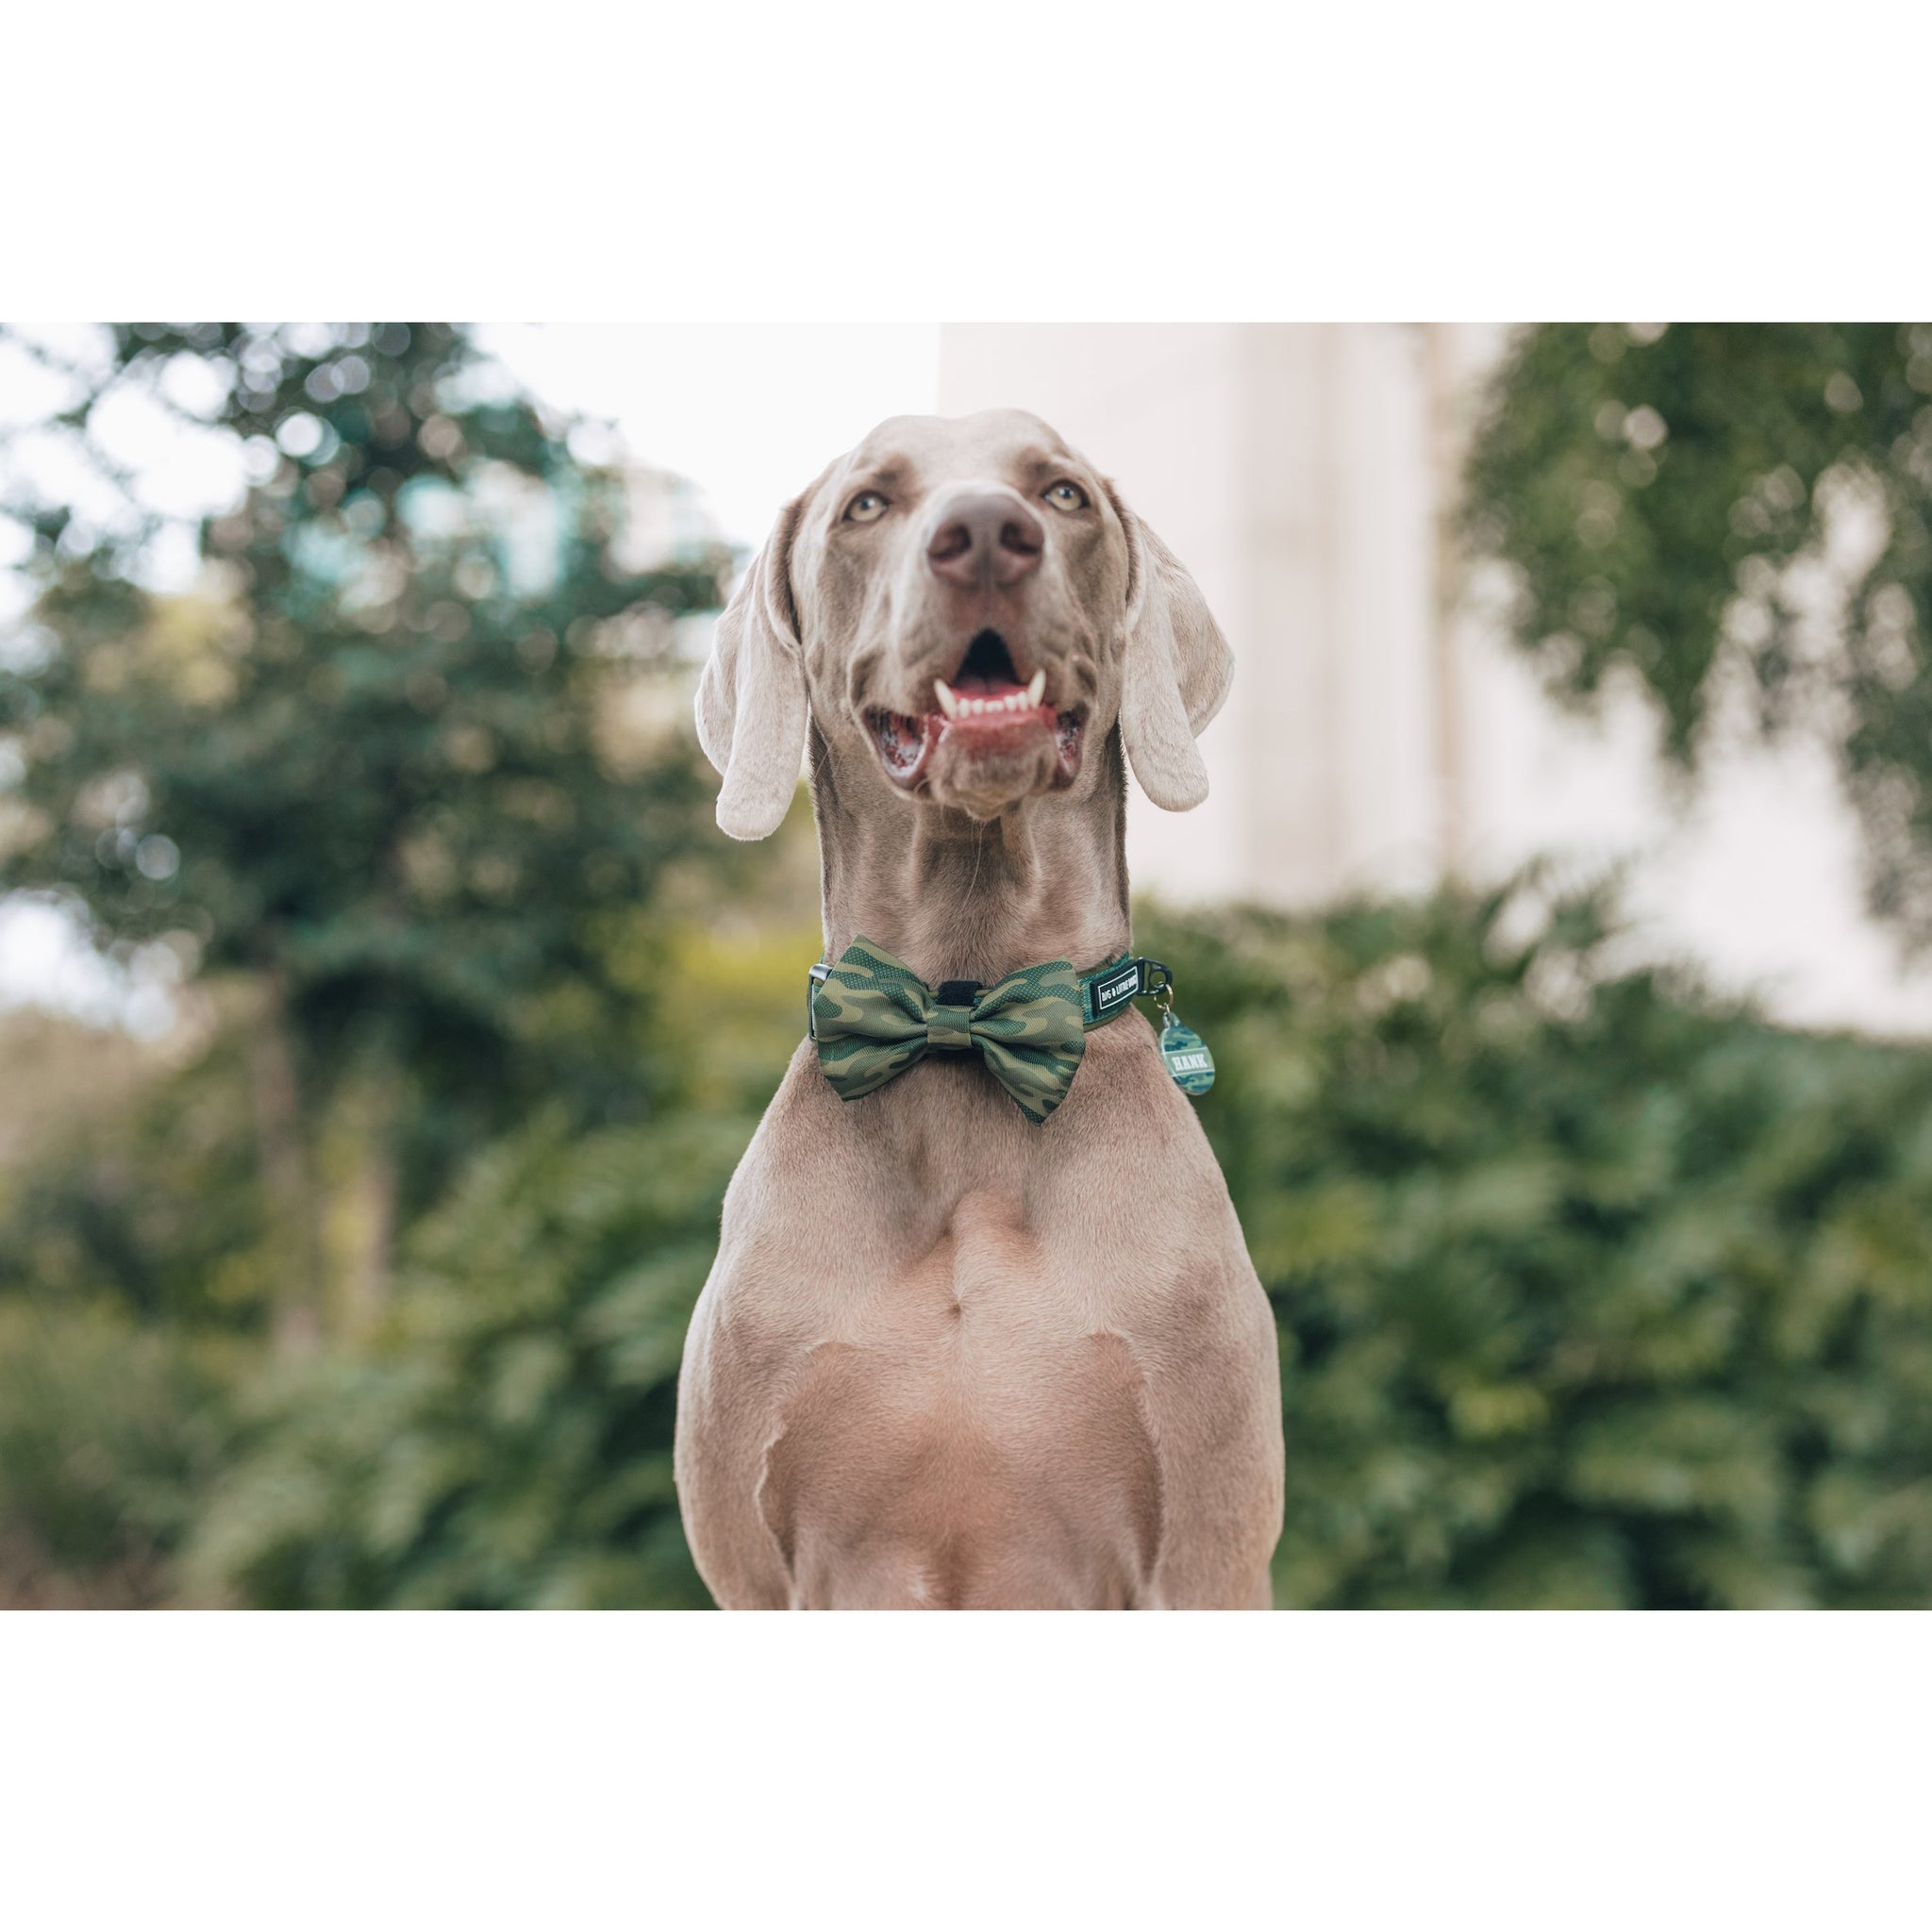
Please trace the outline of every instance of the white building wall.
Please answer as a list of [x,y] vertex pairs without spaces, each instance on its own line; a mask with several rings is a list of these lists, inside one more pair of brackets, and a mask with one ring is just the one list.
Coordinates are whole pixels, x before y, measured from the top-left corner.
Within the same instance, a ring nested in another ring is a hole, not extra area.
[[1299,907],[1353,891],[1417,889],[1450,868],[1488,878],[1544,851],[1584,866],[1631,860],[1630,904],[1652,951],[1696,958],[1720,984],[1761,992],[1774,1011],[1795,1023],[1932,1032],[1932,978],[1907,976],[1859,905],[1857,828],[1817,746],[1723,757],[1692,801],[1677,797],[1661,779],[1649,713],[1632,697],[1597,725],[1556,712],[1459,584],[1445,584],[1441,516],[1466,434],[1473,386],[1504,343],[1502,328],[1384,325],[966,325],[941,331],[938,406],[942,414],[1011,405],[1039,412],[1101,467],[1192,570],[1235,647],[1238,675],[1227,706],[1201,741],[1214,791],[1196,813],[1171,817],[1132,794],[1128,858],[1137,884],[1176,900],[1239,896]]

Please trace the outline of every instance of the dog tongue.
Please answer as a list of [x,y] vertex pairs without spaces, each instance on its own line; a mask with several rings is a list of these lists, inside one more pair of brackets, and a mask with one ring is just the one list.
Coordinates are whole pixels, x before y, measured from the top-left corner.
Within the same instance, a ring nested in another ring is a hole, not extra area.
[[978,698],[1002,698],[1025,688],[1014,679],[974,675],[961,675],[950,686],[958,695]]

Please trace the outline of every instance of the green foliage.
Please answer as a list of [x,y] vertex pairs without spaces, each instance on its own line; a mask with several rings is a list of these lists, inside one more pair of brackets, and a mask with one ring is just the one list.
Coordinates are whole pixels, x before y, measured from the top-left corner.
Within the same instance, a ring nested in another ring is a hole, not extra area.
[[[1141,942],[1178,969],[1181,1011],[1214,1045],[1221,1077],[1200,1108],[1280,1322],[1290,1474],[1276,1590],[1285,1606],[1903,1606],[1932,1597],[1932,1052],[1779,1031],[1663,974],[1622,971],[1602,895],[1550,899],[1532,878],[1512,891],[1288,918],[1248,911],[1142,917]],[[799,975],[815,949],[806,926],[659,928],[659,1113],[645,1124],[586,1133],[558,1108],[481,1151],[407,1234],[392,1306],[374,1332],[274,1368],[209,1306],[171,1300],[144,1330],[97,1299],[87,1270],[44,1271],[34,1300],[0,1301],[0,1588],[21,1601],[239,1601],[278,1605],[696,1604],[703,1598],[680,1540],[669,1471],[677,1359],[688,1313],[710,1260],[723,1184],[799,1034]],[[92,1157],[197,1196],[221,1194],[157,1130]],[[172,1082],[233,1080],[218,1050],[142,1100],[158,1127]]]
[[[1280,1601],[1296,1607],[1916,1605],[1932,1593],[1932,1053],[1780,1032],[1657,973],[1618,973],[1603,895],[1545,901],[1532,879],[1513,891],[1292,919],[1250,912],[1143,918],[1141,939],[1180,973],[1180,1009],[1215,1045],[1222,1075],[1201,1108],[1281,1323],[1289,1458],[1288,1519],[1276,1575]],[[689,932],[674,942],[683,1039],[725,1039],[729,1078],[659,1128],[576,1143],[549,1123],[490,1156],[421,1234],[390,1337],[261,1420],[253,1457],[210,1516],[197,1557],[199,1581],[265,1603],[697,1602],[678,1541],[667,1465],[678,1338],[710,1256],[718,1194],[757,1108],[795,1041],[804,934],[731,946]]]
[[[817,950],[813,928],[784,924],[731,933],[681,924],[655,934],[660,1070],[676,1101],[655,1124],[580,1138],[558,1109],[476,1157],[446,1199],[411,1232],[391,1320],[368,1341],[288,1372],[263,1391],[227,1474],[210,1501],[186,1574],[195,1594],[271,1605],[705,1607],[708,1602],[684,1544],[670,1473],[676,1380],[688,1318],[714,1255],[724,1189],[798,1034],[801,975]],[[808,828],[794,822],[767,869],[796,861]]]
[[1182,1014],[1214,1044],[1222,1076],[1201,1108],[1281,1323],[1289,1450],[1288,1519],[1276,1573],[1280,1601],[1295,1606],[1728,1606],[1924,1604],[1932,1590],[1932,1054],[1860,1041],[1784,1034],[1649,972],[1615,974],[1607,957],[1614,937],[1600,895],[1544,905],[1530,889],[1340,911],[1319,922],[1242,913],[1143,922],[1142,942],[1178,967]]
[[[67,1091],[57,1035],[18,1057],[75,1112],[53,1141],[1,1174],[0,1333],[0,1602],[258,1602],[272,1604],[704,1604],[680,1535],[669,1474],[677,1366],[690,1310],[712,1257],[723,1189],[797,1032],[798,982],[817,945],[812,928],[787,924],[731,932],[671,924],[627,936],[664,982],[653,1058],[667,1105],[650,1124],[585,1134],[561,1106],[473,1157],[436,1206],[409,1224],[390,1310],[374,1330],[294,1358],[275,1358],[241,1319],[258,1277],[287,1263],[272,1231],[246,1218],[257,1193],[234,1149],[245,1136],[247,1069],[223,1025],[186,1068],[155,1070],[98,1109]],[[796,824],[767,864],[759,903],[782,908],[806,825]],[[101,1041],[68,1028],[72,1065],[92,1071]]]
[[373,1344],[298,1374],[261,1400],[235,1472],[211,1498],[186,1572],[197,1590],[272,1607],[705,1607],[677,1520],[670,1460],[675,1384],[686,1324],[713,1254],[722,1192],[754,1121],[686,1116],[651,1127],[580,1137],[551,1115],[480,1156],[447,1200],[414,1231],[391,1330]]
[[227,1401],[237,1364],[233,1353],[175,1329],[142,1327],[112,1305],[0,1301],[0,1607],[142,1607],[167,1600],[173,1590],[173,1557],[227,1451]]
[[1676,325],[1667,328],[1610,325],[1541,326],[1523,332],[1493,383],[1468,470],[1465,530],[1477,548],[1512,565],[1516,591],[1509,629],[1560,699],[1593,705],[1613,672],[1634,676],[1658,702],[1671,756],[1694,765],[1714,718],[1740,697],[1758,729],[1828,728],[1866,835],[1871,902],[1914,943],[1932,940],[1932,679],[1924,675],[1932,632],[1932,325]]
[[[111,1302],[145,1320],[204,1332],[255,1330],[286,1265],[258,1184],[256,1133],[250,1105],[246,1014],[226,1012],[185,1066],[141,1065],[125,1040],[75,1027],[42,1027],[41,1053],[21,1026],[0,1031],[0,1064],[27,1075],[18,1104],[39,1129],[37,1148],[13,1174],[0,1171],[0,1291],[28,1288],[40,1304]],[[79,1091],[57,1091],[72,1079]],[[33,1059],[45,1062],[35,1082]]]

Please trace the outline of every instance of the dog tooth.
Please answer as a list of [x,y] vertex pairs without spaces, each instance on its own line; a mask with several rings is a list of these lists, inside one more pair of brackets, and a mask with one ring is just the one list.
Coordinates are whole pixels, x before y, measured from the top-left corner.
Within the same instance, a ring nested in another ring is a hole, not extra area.
[[934,689],[941,709],[949,719],[957,716],[961,703],[943,680],[934,679]]
[[1027,704],[1030,708],[1036,708],[1041,704],[1045,684],[1045,675],[1043,670],[1038,670],[1026,688],[1025,696]]

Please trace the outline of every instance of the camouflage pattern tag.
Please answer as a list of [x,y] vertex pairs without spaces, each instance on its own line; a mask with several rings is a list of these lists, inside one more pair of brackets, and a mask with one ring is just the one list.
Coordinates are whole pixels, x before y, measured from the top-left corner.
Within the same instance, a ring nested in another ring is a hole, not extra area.
[[1197,1098],[1207,1093],[1214,1084],[1215,1071],[1212,1056],[1206,1043],[1194,1031],[1177,1020],[1170,1010],[1159,1034],[1159,1047],[1170,1075],[1180,1089],[1191,1097]]

